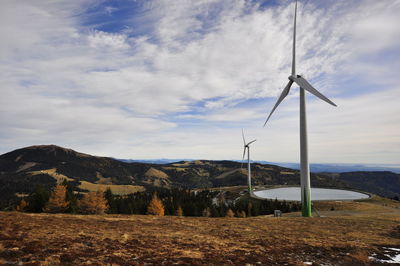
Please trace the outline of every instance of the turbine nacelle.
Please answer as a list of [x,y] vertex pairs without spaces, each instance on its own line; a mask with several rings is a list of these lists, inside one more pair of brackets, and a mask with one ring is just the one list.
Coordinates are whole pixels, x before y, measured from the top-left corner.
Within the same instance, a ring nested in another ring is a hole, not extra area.
[[249,148],[249,145],[256,141],[257,140],[252,140],[254,141],[251,141],[248,143],[244,145],[244,147]]
[[246,148],[248,151],[250,148],[250,144],[254,143],[257,140],[253,140],[247,143],[246,142],[243,129],[242,130],[242,135],[244,147],[243,153],[243,157],[242,160],[244,160],[246,152]]
[[246,142],[244,145],[243,156],[242,160],[244,160],[246,153],[246,148],[249,152],[250,147],[250,143],[251,144],[257,140],[252,140],[254,141],[250,141],[250,142],[246,144]]

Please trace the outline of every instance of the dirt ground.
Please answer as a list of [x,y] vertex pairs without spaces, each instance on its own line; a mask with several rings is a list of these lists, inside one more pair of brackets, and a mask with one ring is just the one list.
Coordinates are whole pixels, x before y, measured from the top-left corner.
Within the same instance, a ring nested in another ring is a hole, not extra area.
[[[88,215],[48,214],[33,214],[13,212],[0,212],[0,264],[19,265],[80,265],[84,264],[105,265],[205,265],[302,265],[307,262],[316,265],[370,265],[378,264],[367,257],[372,254],[383,255],[383,249],[389,247],[400,248],[400,212],[396,206],[384,206],[372,203],[339,203],[324,203],[320,207],[324,217],[303,218],[294,213],[283,217],[217,218],[165,217],[131,215]],[[329,211],[335,205],[335,211]]]

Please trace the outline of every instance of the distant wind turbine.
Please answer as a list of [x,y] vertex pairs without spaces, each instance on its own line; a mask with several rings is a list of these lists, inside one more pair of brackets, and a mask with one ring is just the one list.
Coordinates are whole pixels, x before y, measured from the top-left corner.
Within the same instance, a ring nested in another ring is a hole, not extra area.
[[[244,133],[242,128],[242,135],[244,146],[243,156],[242,160],[243,162],[245,157],[246,151],[247,148],[248,162],[248,191],[251,197],[253,192],[252,193],[251,180],[251,174],[250,157],[250,146],[248,146],[257,140],[253,140],[248,143],[246,143]],[[242,164],[243,166],[243,163]]]
[[305,79],[301,75],[296,75],[295,66],[296,38],[296,28],[297,6],[297,0],[296,0],[295,5],[293,39],[292,62],[292,74],[288,77],[289,81],[284,89],[264,124],[265,127],[272,114],[278,106],[288,94],[293,82],[300,86],[300,154],[301,168],[300,172],[301,182],[302,216],[307,217],[311,217],[312,215],[310,180],[310,175],[308,157],[307,131],[306,116],[306,112],[305,91],[307,91],[333,106],[337,106],[333,102],[319,92]]

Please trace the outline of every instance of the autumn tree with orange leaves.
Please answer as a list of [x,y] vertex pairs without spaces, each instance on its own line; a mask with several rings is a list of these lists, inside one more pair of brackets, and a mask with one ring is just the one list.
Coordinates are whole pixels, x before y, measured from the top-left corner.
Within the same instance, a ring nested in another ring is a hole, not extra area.
[[149,204],[147,210],[147,214],[160,216],[164,216],[164,211],[165,213],[163,202],[158,198],[157,194],[154,194],[152,199]]
[[28,203],[24,200],[26,199],[22,199],[19,204],[16,208],[16,211],[22,212],[25,211],[26,207],[27,209]]
[[98,192],[89,192],[84,195],[82,199],[78,201],[78,207],[82,213],[89,214],[104,214],[107,210],[109,206],[104,194],[104,192],[100,191],[96,191]]
[[56,186],[53,190],[49,199],[49,200],[45,206],[45,211],[48,212],[54,213],[65,212],[68,207],[69,204],[66,199],[66,187],[63,185],[56,185]]

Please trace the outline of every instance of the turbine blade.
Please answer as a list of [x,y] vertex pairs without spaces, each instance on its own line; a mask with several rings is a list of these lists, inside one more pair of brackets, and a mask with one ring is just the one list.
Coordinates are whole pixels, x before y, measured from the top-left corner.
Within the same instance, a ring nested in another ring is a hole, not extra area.
[[303,77],[299,76],[301,77],[297,77],[293,78],[296,83],[302,88],[306,90],[319,98],[330,104],[334,106],[338,106],[330,100],[318,91],[306,80]]
[[268,121],[273,113],[277,107],[283,100],[288,94],[291,86],[294,83],[292,82],[294,81],[290,80],[282,92],[276,103],[268,117],[264,124],[264,127]]
[[293,42],[292,59],[292,74],[294,77],[295,73],[295,63],[296,45],[296,27],[297,9],[297,0],[296,0],[295,5],[294,23],[293,34]]
[[244,146],[246,145],[244,133],[243,128],[242,129],[242,135]]
[[246,145],[248,146],[257,140],[254,140],[250,142]]

